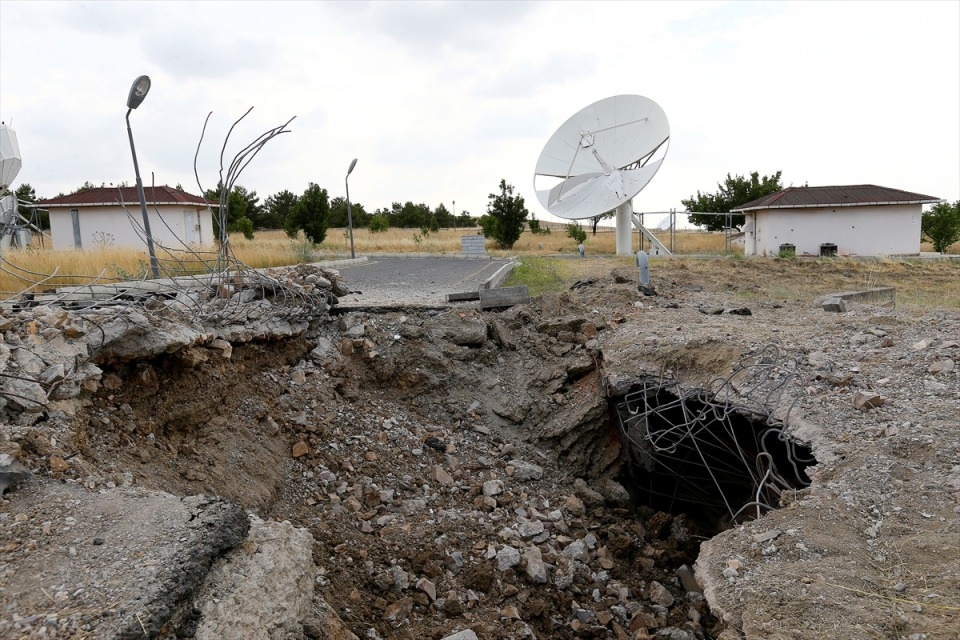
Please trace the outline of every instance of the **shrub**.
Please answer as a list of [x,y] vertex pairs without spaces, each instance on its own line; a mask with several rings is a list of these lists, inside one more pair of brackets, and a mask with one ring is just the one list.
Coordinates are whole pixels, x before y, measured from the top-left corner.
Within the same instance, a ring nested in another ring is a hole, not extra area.
[[382,214],[378,214],[371,217],[368,227],[372,233],[383,232],[388,230],[390,226],[388,217]]

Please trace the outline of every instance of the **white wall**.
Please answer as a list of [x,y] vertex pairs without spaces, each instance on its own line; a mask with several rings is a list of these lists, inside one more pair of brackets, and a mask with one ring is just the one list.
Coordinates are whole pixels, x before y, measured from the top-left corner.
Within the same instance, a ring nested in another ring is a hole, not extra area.
[[820,244],[829,243],[837,244],[837,255],[877,256],[882,255],[917,255],[920,251],[922,205],[885,205],[840,207],[821,209],[786,209],[764,210],[746,215],[747,229],[753,217],[753,230],[745,234],[745,255],[778,255],[780,244],[795,244],[797,255],[820,255]]
[[[121,207],[79,207],[79,220],[82,249],[94,249],[104,245],[125,248],[146,249],[145,239],[135,229],[134,224],[142,227],[142,215],[139,205],[128,207],[130,217]],[[200,228],[194,232],[194,247],[210,247],[215,244],[210,210],[178,206],[147,207],[154,243],[175,250],[184,249],[183,242],[188,238],[185,227],[185,211],[193,211]],[[75,248],[73,225],[70,208],[50,208],[50,219],[52,242],[54,250],[66,250]]]

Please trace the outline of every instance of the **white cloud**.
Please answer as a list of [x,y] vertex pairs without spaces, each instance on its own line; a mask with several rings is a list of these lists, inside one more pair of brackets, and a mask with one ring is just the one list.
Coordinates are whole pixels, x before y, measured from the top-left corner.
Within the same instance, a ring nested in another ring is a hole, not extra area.
[[45,197],[91,182],[133,182],[124,118],[126,94],[133,79],[144,72],[154,80],[149,97],[131,117],[143,179],[193,188],[193,157],[206,113],[214,112],[198,162],[205,186],[216,184],[220,150],[230,125],[251,106],[255,108],[234,131],[229,153],[292,117],[291,132],[273,140],[249,166],[239,182],[264,197],[285,189],[299,193],[312,181],[341,196],[347,164],[356,156],[360,162],[350,178],[351,196],[370,210],[398,201],[444,203],[479,214],[502,177],[515,186],[540,219],[546,219],[532,191],[532,167],[553,130],[579,109],[610,95],[634,93],[651,97],[665,109],[671,124],[671,148],[662,169],[635,201],[637,210],[668,210],[698,190],[711,192],[727,174],[783,171],[784,184],[880,184],[960,200],[960,44],[956,35],[960,5],[954,2],[640,3],[614,2],[382,2],[376,3],[226,2],[26,2],[0,1],[0,117],[16,128],[25,165],[17,182],[28,182]]

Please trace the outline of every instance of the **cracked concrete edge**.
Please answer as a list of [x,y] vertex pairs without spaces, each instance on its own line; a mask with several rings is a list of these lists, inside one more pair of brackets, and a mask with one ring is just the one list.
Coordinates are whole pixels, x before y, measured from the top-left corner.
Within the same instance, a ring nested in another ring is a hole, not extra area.
[[498,287],[507,279],[519,263],[519,261],[515,258],[508,258],[509,262],[496,271],[493,275],[480,285],[479,289],[490,289]]

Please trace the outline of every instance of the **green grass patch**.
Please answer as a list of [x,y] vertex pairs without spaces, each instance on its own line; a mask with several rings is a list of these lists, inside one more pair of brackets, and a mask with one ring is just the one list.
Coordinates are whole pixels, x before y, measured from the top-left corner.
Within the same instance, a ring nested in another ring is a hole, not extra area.
[[550,292],[558,292],[566,289],[567,273],[563,260],[552,258],[534,257],[530,256],[521,258],[517,266],[504,284],[504,286],[515,286],[526,285],[530,296],[535,297]]

